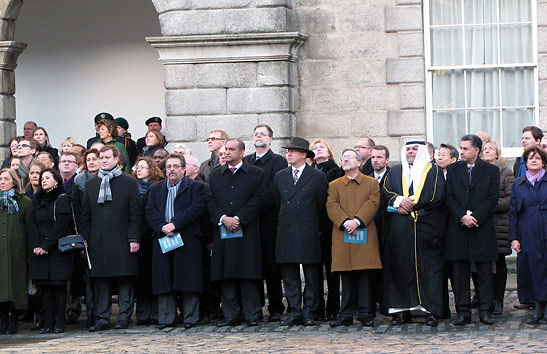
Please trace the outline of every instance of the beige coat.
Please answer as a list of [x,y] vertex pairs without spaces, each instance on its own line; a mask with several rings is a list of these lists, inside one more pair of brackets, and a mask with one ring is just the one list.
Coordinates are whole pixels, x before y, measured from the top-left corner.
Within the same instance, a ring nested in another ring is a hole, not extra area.
[[[378,209],[380,194],[377,180],[359,173],[353,181],[344,176],[329,183],[327,206],[328,217],[333,221],[332,246],[332,271],[346,271],[370,269],[382,269],[377,234],[374,218]],[[344,230],[342,224],[347,220],[357,217],[367,229],[367,245],[344,243]]]

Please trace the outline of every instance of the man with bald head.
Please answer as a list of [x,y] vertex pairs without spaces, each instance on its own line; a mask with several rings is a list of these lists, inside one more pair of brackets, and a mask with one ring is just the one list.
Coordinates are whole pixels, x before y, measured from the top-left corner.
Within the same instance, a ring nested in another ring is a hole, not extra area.
[[487,132],[483,131],[477,131],[477,132],[473,134],[476,135],[482,140],[483,147],[485,143],[491,140],[491,138],[489,134]]
[[373,171],[373,168],[370,159],[372,149],[375,145],[375,143],[372,139],[367,137],[362,137],[364,138],[360,138],[354,147],[355,150],[359,152],[362,158],[362,163],[360,168],[360,172],[366,175],[370,175]]

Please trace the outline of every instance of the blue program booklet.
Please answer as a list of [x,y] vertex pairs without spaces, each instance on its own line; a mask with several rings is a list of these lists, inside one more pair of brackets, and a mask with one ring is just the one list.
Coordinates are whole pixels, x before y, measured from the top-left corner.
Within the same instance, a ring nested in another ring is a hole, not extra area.
[[361,244],[366,244],[367,242],[367,229],[365,228],[361,228],[357,229],[356,234],[355,236],[350,236],[347,231],[348,230],[345,230],[344,235],[344,242],[346,243]]
[[221,225],[220,226],[220,238],[223,239],[239,238],[243,237],[243,232],[241,226],[237,228],[238,229],[234,232],[230,232],[224,224],[223,224]]
[[158,239],[161,249],[163,253],[166,253],[180,247],[184,245],[182,238],[178,232],[171,236],[166,236]]

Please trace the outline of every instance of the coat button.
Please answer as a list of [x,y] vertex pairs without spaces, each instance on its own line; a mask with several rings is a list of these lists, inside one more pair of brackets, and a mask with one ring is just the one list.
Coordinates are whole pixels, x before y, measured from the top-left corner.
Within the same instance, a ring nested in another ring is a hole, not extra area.
[[287,201],[287,204],[290,204],[290,201]]
[[234,186],[231,186],[231,189],[234,189]]
[[2,237],[6,237],[5,233],[4,235],[3,233]]
[[230,205],[233,205],[233,202],[229,202]]

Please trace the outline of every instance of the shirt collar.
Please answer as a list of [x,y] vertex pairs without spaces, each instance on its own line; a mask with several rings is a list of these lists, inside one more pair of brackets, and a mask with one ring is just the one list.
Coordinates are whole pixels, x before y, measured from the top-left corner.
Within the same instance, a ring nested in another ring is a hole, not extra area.
[[306,163],[303,164],[303,165],[298,168],[296,168],[293,166],[291,166],[292,172],[294,175],[294,171],[297,170],[299,171],[299,176],[301,176],[304,169],[306,165]]
[[233,166],[229,165],[227,166],[229,170],[230,169],[235,168],[236,170],[234,171],[236,171],[242,166],[243,162],[244,161],[240,161],[237,165]]
[[382,173],[378,174],[377,174],[375,170],[374,172],[374,176],[376,179],[380,179],[383,178],[383,177],[387,171],[387,167]]

